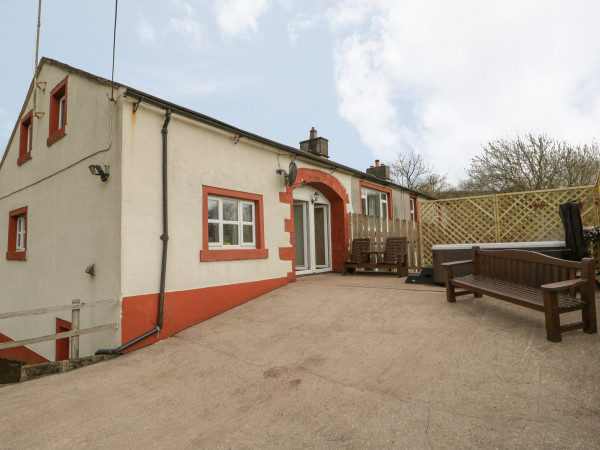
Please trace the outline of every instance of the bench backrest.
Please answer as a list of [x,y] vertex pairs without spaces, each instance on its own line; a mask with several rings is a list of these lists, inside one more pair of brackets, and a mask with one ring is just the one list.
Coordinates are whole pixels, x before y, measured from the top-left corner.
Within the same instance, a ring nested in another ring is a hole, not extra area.
[[472,258],[475,262],[473,269],[474,274],[487,276],[498,279],[515,282],[521,284],[536,287],[549,283],[574,279],[577,272],[581,271],[581,278],[587,278],[594,273],[593,260],[585,257],[582,262],[565,260],[531,251],[521,250],[483,250],[475,246],[472,250]]
[[403,263],[405,264],[407,259],[407,241],[406,237],[387,237],[385,247],[383,258],[384,263],[388,263],[392,264]]
[[370,238],[357,238],[352,240],[352,244],[351,255],[350,260],[354,262],[367,263],[370,261],[370,255],[363,253],[370,251]]

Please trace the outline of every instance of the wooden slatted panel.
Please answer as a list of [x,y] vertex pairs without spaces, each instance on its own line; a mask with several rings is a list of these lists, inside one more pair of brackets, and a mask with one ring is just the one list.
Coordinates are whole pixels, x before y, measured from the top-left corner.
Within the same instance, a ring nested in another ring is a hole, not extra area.
[[420,224],[398,218],[386,219],[376,218],[372,216],[366,216],[349,212],[350,232],[351,240],[359,238],[368,238],[370,242],[371,250],[384,251],[387,237],[404,237],[407,239],[408,263],[410,269],[421,269],[421,259]]

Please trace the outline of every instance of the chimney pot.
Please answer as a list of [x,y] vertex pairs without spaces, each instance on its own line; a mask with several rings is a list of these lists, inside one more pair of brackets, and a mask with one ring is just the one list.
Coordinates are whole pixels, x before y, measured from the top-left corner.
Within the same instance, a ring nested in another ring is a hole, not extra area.
[[312,127],[309,135],[311,140],[317,138],[317,130],[313,127]]
[[378,163],[380,162],[379,159],[376,159],[375,162],[375,167],[379,167],[380,164]]

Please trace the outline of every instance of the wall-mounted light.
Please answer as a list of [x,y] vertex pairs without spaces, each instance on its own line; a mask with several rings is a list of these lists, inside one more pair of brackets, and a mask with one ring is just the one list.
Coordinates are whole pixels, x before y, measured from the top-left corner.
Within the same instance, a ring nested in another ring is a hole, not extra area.
[[314,204],[318,201],[319,197],[319,193],[318,192],[314,192],[313,197],[311,200],[312,204]]
[[104,170],[100,165],[90,165],[89,168],[90,172],[94,175],[96,175],[100,176],[102,181],[104,182],[108,180],[109,174],[109,166],[107,165],[104,166]]

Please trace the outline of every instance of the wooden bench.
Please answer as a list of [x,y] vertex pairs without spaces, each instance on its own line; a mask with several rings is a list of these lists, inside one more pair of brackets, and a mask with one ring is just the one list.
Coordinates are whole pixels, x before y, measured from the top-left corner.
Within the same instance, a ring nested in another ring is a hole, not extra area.
[[[384,251],[370,251],[370,238],[363,238],[353,239],[350,259],[343,263],[344,268],[343,272],[344,276],[348,273],[353,274],[357,268],[366,269],[396,269],[399,277],[406,276],[408,272],[407,261],[407,241],[405,237],[391,237],[386,239],[386,246]],[[371,255],[376,254],[376,262],[371,262]],[[382,255],[382,260],[379,262],[379,255]]]
[[[590,334],[597,332],[595,301],[595,260],[586,257],[580,262],[564,260],[529,251],[519,250],[483,250],[475,246],[472,250],[472,256],[470,260],[445,263],[441,265],[445,268],[447,302],[455,302],[457,296],[473,293],[477,298],[486,295],[545,313],[545,320],[548,341],[561,342],[561,333],[578,329]],[[560,314],[581,310],[582,320],[571,324],[560,325]],[[471,274],[454,278],[453,267],[470,263],[472,267]],[[466,289],[456,292],[456,288]],[[580,278],[575,278],[579,272]]]

